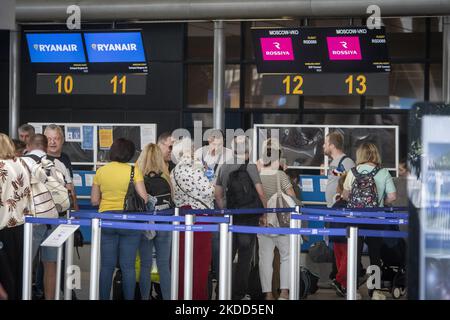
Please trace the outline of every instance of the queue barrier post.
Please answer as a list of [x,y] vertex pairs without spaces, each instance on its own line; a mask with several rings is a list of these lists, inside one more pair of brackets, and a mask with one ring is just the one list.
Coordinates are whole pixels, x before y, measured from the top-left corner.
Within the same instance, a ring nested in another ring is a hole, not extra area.
[[[290,281],[289,300],[299,300],[299,286],[298,288],[299,280],[298,278],[300,269],[298,263],[299,263],[298,256],[300,249],[298,243],[298,238],[297,240],[298,235],[294,234],[290,234],[290,261],[289,259],[290,265]],[[297,220],[291,217],[290,224],[290,228],[293,229],[297,228]],[[299,213],[299,208],[297,205],[295,213],[297,216]]]
[[194,238],[194,234],[192,230],[192,227],[194,223],[194,216],[191,214],[185,214],[185,225],[186,229],[185,234],[185,245],[184,278],[184,300],[192,300],[193,278],[193,254]]
[[33,224],[25,221],[24,228],[24,235],[23,258],[23,268],[22,291],[22,300],[31,300],[32,296],[31,290],[32,286],[32,248],[33,228]]
[[353,226],[347,228],[348,245],[347,266],[347,300],[356,300],[357,282],[357,267],[358,245],[358,228]]
[[[297,263],[296,261],[297,268],[295,272],[297,279],[296,284],[298,297],[300,294],[300,283],[301,265],[301,253],[302,235],[298,234],[297,236],[296,234],[297,248],[298,248],[297,253]],[[296,228],[300,229],[301,227],[302,229],[302,220],[298,219],[297,221],[296,219]],[[299,206],[296,206],[295,213],[297,215],[301,215],[300,208]]]
[[91,238],[91,250],[90,273],[90,285],[89,300],[99,300],[99,287],[100,265],[100,245],[101,237],[100,220],[97,218],[93,218],[91,224],[91,229],[92,233]]
[[[227,271],[226,278],[226,300],[231,300],[232,298],[232,275],[233,259],[234,257],[232,256],[233,250],[233,234],[231,230],[231,228],[228,229],[227,254],[227,264],[226,273]],[[234,216],[230,215],[229,225],[230,227],[233,223],[233,217]]]
[[[228,249],[227,251],[228,243],[228,223],[220,223],[220,229],[219,227],[220,235],[220,251],[219,276],[219,300],[227,300],[227,263]],[[228,214],[224,217],[229,218]]]
[[56,273],[55,292],[55,300],[60,300],[61,276],[62,255],[62,245],[60,245],[57,250],[57,258]]
[[[74,234],[73,234],[66,240],[65,247],[65,269],[64,275],[65,273],[64,280],[64,300],[72,300],[72,291],[68,284],[69,277],[71,276],[71,268],[73,264],[73,260],[74,240]],[[70,210],[68,210],[67,213],[67,219],[70,219]]]
[[[179,237],[180,239],[179,231],[172,231],[172,246],[171,250],[172,254],[171,259],[171,300],[178,300],[179,273]],[[179,216],[179,208],[175,208],[174,216]],[[181,224],[177,221],[173,221],[172,224],[174,226]]]

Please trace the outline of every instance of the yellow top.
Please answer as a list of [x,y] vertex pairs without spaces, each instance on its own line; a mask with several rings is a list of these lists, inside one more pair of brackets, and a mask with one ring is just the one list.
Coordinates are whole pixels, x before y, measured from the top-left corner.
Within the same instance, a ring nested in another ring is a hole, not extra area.
[[[101,198],[99,212],[118,210],[123,210],[125,196],[127,192],[130,179],[131,170],[131,166],[125,163],[116,162],[112,162],[98,169],[94,178],[93,184],[99,186],[101,193]],[[135,168],[134,182],[144,181],[141,171],[137,168]]]

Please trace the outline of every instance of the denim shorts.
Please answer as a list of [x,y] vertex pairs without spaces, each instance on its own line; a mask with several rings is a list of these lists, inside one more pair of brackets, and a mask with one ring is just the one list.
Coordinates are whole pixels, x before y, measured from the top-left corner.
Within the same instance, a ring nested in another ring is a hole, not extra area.
[[57,225],[51,225],[48,228],[47,225],[41,224],[34,224],[33,227],[33,241],[32,254],[33,260],[36,255],[40,247],[41,253],[41,261],[46,262],[57,262],[57,248],[51,247],[46,247],[40,246],[45,239],[56,229]]

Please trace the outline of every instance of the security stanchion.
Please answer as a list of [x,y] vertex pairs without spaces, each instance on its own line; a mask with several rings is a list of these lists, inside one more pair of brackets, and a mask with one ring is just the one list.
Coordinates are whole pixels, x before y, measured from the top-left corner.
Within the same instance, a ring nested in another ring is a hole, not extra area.
[[[301,253],[302,235],[298,234],[296,238],[298,251],[296,256],[297,258],[297,268],[295,272],[297,278],[296,285],[298,296],[300,295],[300,286],[301,280],[300,282],[301,266],[302,266],[301,261]],[[297,220],[296,223],[296,228],[298,229],[302,228],[302,220]],[[297,206],[296,205],[295,214],[299,216],[301,215],[300,208],[301,207]]]
[[185,234],[185,257],[184,266],[184,300],[192,300],[193,278],[193,254],[194,238],[194,234],[192,230],[192,226],[194,223],[194,216],[190,214],[185,214],[185,225],[186,229]]
[[347,230],[348,245],[347,264],[347,300],[356,300],[357,282],[357,273],[358,239],[358,227],[348,227]]
[[32,223],[25,222],[24,227],[24,234],[23,257],[23,271],[22,296],[22,300],[31,300],[32,296],[32,249],[33,227]]
[[[219,278],[219,300],[227,300],[227,260],[228,234],[228,223],[220,223],[220,230],[219,228],[220,236],[220,249]],[[229,216],[227,215],[224,217],[229,218]]]
[[[289,300],[299,300],[299,286],[298,288],[299,280],[299,261],[297,257],[299,254],[300,246],[299,248],[298,239],[299,235],[294,234],[290,234],[290,261],[289,259],[290,265],[290,281]],[[291,217],[290,224],[290,228],[293,229],[297,228],[297,224],[298,224],[297,220]],[[299,207],[297,205],[295,213],[297,216],[300,212],[298,211]]]
[[[234,258],[232,254],[233,252],[233,232],[232,232],[229,227],[228,235],[227,252],[227,262],[226,262],[228,265],[226,269],[227,270],[226,281],[227,288],[226,289],[226,300],[231,300],[232,298],[232,276],[233,262],[233,258]],[[229,225],[230,227],[233,223],[233,217],[234,216],[230,215],[229,221]]]
[[[171,260],[171,300],[178,300],[178,296],[179,274],[179,237],[180,239],[179,231],[172,231],[172,242],[171,255],[172,253]],[[174,216],[179,216],[179,208],[175,208]],[[179,225],[179,221],[172,221],[173,226]]]
[[[73,233],[66,241],[65,246],[65,256],[64,289],[64,299],[67,300],[71,300],[72,298],[72,290],[69,286],[68,283],[69,277],[72,275],[69,273],[72,269],[73,261],[74,236],[74,234]],[[67,213],[67,219],[70,219],[70,210],[68,210]]]
[[62,245],[58,247],[57,252],[57,257],[56,274],[55,293],[55,300],[60,300],[60,294],[61,288],[60,290],[61,280],[61,276],[62,256]]
[[100,244],[101,238],[100,219],[94,218],[91,223],[91,228],[92,232],[91,239],[91,250],[90,273],[90,285],[89,300],[99,300],[99,291],[100,261],[99,256],[100,258]]
[[72,290],[69,285],[68,281],[71,274],[73,263],[73,254],[74,242],[74,238],[73,234],[66,240],[65,247],[65,269],[64,284],[64,299],[67,300],[72,300]]

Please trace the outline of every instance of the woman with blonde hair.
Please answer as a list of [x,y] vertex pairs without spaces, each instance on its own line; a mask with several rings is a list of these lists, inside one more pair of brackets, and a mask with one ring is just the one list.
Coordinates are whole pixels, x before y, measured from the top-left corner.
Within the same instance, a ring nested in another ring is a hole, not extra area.
[[[381,207],[392,204],[396,199],[396,189],[391,175],[387,169],[382,167],[381,157],[378,149],[375,144],[366,142],[360,145],[356,152],[356,167],[352,168],[348,173],[344,183],[344,187],[343,198],[348,201],[347,206],[351,208],[360,208]],[[381,259],[380,252],[383,242],[383,238],[376,238],[368,237],[364,239],[368,246],[370,261],[371,265],[381,266]],[[376,300],[383,300],[387,298],[382,293],[373,290],[369,290],[369,295]],[[362,241],[359,249],[362,252]],[[376,227],[371,225],[370,230]]]
[[[139,278],[141,297],[144,300],[149,300],[151,289],[151,272],[153,260],[153,247],[155,247],[156,255],[156,260],[160,281],[162,297],[165,300],[170,300],[171,294],[170,269],[171,231],[159,231],[155,232],[146,232],[142,235],[139,249],[140,261],[140,274]],[[143,175],[147,193],[154,197],[154,201],[149,209],[152,211],[165,210],[173,207],[172,194],[172,190],[168,168],[164,160],[163,154],[160,148],[157,144],[151,143],[145,146],[138,159],[136,165],[141,171]]]
[[15,156],[15,150],[13,142],[7,135],[0,133],[0,242],[1,246],[0,251],[0,283],[4,289],[3,296],[13,300],[21,299],[22,283],[23,234],[23,226],[25,215],[31,215],[31,209],[32,201],[31,197],[30,176],[23,160]]

